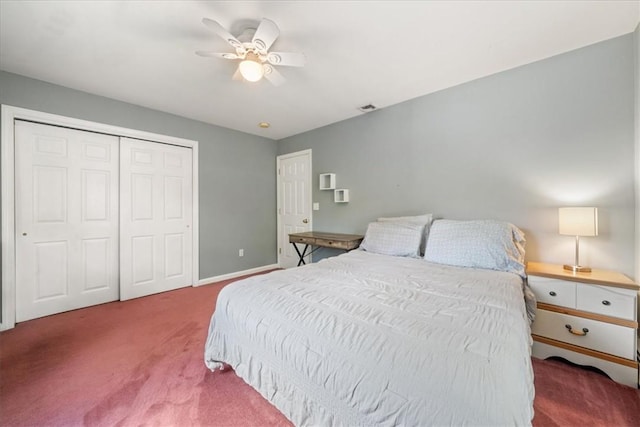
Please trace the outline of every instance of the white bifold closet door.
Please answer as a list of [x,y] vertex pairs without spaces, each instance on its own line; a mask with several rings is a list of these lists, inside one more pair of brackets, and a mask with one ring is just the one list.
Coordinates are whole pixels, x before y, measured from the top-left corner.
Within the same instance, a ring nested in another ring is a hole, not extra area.
[[133,298],[192,285],[192,150],[188,148],[16,120],[15,124],[16,322],[103,303]]
[[121,137],[120,154],[120,260],[121,300],[129,299],[192,285],[192,150],[188,148]]
[[19,121],[15,121],[15,148],[16,174],[15,178],[16,282],[16,321],[23,321],[56,313],[115,300],[119,298],[118,265],[118,181],[119,137]]

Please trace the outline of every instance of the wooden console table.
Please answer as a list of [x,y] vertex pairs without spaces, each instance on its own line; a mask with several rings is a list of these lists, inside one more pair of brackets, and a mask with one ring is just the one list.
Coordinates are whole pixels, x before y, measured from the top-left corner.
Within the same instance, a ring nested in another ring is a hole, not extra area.
[[[358,247],[363,239],[363,235],[332,233],[311,231],[309,232],[295,233],[289,234],[289,241],[294,247],[299,257],[298,266],[305,264],[304,257],[311,254],[321,247],[335,248],[349,251]],[[296,243],[306,244],[301,254]],[[314,245],[316,248],[307,253],[307,250],[313,247]]]

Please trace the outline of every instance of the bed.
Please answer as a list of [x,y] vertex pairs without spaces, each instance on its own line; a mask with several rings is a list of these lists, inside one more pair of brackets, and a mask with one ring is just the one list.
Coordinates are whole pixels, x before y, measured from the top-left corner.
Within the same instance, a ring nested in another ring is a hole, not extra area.
[[[205,363],[211,371],[230,365],[240,377],[257,390],[296,425],[529,425],[533,417],[533,375],[530,355],[531,343],[529,323],[525,301],[523,249],[524,236],[518,236],[510,224],[499,223],[501,245],[516,254],[515,268],[501,266],[506,260],[498,258],[479,268],[473,259],[478,251],[491,255],[492,247],[465,244],[469,229],[456,238],[455,231],[462,222],[449,221],[455,230],[438,221],[415,228],[407,219],[374,227],[370,224],[361,249],[304,266],[253,277],[228,285],[220,292],[210,326],[205,348]],[[407,226],[421,231],[416,250],[397,256],[398,250],[416,244],[415,239],[397,238]],[[459,259],[472,266],[455,265]]]

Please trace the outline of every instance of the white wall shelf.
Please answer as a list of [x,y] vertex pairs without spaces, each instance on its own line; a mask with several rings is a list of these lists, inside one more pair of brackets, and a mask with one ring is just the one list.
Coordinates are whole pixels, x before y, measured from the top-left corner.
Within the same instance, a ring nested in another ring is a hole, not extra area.
[[345,203],[349,202],[349,190],[347,189],[335,189],[334,192],[334,202],[337,203]]
[[335,188],[336,182],[336,178],[335,174],[331,173],[324,173],[319,175],[319,189],[322,190],[334,190]]

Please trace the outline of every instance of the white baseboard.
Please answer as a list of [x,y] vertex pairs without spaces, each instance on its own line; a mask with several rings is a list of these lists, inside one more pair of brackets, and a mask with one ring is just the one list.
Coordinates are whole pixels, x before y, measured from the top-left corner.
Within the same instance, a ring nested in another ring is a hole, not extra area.
[[280,268],[279,264],[270,264],[272,265],[263,266],[245,270],[207,278],[201,279],[194,286],[200,286],[217,282],[221,281],[235,278],[251,274],[259,273],[265,271]]

